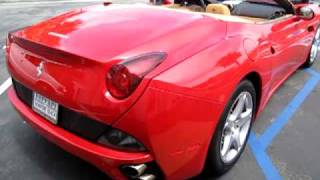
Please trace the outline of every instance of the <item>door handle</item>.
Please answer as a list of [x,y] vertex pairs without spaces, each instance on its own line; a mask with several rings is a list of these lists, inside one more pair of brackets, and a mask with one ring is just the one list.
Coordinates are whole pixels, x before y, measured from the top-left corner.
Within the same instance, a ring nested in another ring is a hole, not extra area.
[[316,29],[312,26],[308,26],[307,29],[308,32],[312,32]]
[[271,45],[270,50],[271,54],[275,54],[276,51],[274,47],[272,46]]

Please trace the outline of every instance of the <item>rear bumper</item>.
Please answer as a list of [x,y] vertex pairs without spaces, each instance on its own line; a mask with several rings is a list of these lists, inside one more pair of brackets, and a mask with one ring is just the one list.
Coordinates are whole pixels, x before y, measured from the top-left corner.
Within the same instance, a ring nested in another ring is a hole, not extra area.
[[118,168],[122,165],[131,164],[137,164],[149,162],[153,160],[153,158],[150,154],[146,153],[132,153],[119,151],[103,147],[90,142],[71,133],[59,127],[52,124],[34,112],[19,99],[12,88],[10,88],[8,94],[9,99],[15,108],[28,123],[43,136],[67,151],[91,163],[100,169],[114,179],[126,179]]

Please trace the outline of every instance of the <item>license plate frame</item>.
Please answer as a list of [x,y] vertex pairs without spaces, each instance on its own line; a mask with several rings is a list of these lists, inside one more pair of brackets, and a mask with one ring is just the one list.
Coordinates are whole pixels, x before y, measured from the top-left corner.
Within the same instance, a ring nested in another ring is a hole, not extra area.
[[56,125],[58,124],[58,118],[59,108],[59,104],[46,97],[45,97],[38,93],[34,92],[33,91],[32,108],[33,110],[40,115],[50,122]]

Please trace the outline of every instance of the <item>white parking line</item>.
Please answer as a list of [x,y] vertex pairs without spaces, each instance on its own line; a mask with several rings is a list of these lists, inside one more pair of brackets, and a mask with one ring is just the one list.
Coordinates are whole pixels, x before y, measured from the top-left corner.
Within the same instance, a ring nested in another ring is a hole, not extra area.
[[11,78],[8,78],[2,85],[1,83],[0,90],[0,95],[1,95],[12,85],[12,81]]

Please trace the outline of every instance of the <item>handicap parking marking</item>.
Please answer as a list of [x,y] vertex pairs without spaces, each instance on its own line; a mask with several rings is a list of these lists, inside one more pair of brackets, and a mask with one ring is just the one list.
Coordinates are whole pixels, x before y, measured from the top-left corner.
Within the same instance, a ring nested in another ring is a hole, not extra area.
[[12,84],[12,80],[13,79],[9,78],[2,84],[1,83],[0,90],[0,95],[2,95]]
[[259,138],[261,142],[261,144],[264,149],[268,147],[276,136],[280,133],[281,130],[287,123],[292,117],[308,96],[316,86],[319,82],[319,78],[315,76],[312,76],[305,84],[304,86],[299,92],[291,101],[287,106],[279,115],[276,119],[265,131]]
[[261,146],[259,139],[257,139],[256,135],[252,132],[250,135],[248,142],[252,152],[258,164],[261,169],[267,180],[281,180],[282,178],[277,169],[273,164],[272,160],[271,159],[265,150]]
[[258,164],[262,170],[267,180],[281,180],[282,178],[278,170],[274,165],[270,157],[267,152],[267,148],[269,147],[273,140],[280,132],[285,126],[293,116],[306,99],[312,92],[317,86],[320,80],[320,73],[317,72],[311,69],[306,70],[311,76],[304,86],[297,94],[289,103],[278,116],[274,122],[264,131],[260,137],[257,137],[253,132],[251,133],[248,141],[249,145]]
[[319,73],[312,69],[307,69],[307,72],[314,76],[318,78],[320,78],[320,73]]

